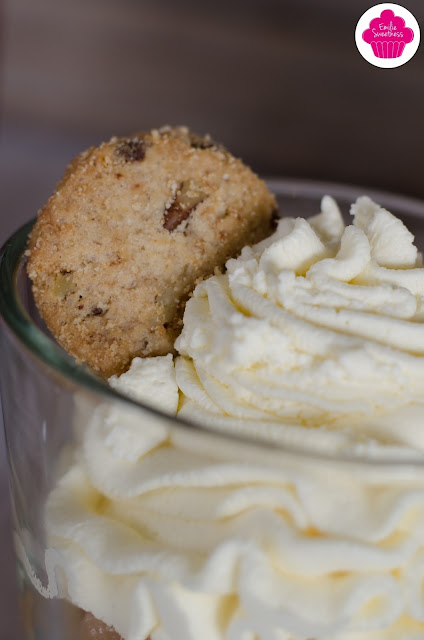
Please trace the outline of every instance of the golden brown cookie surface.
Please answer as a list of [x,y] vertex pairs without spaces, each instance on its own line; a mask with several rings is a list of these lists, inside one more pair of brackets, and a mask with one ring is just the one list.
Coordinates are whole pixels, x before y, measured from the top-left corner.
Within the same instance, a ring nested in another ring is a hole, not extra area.
[[40,214],[30,238],[28,268],[37,305],[50,330],[67,351],[106,377],[125,370],[134,356],[162,355],[170,352],[180,329],[185,301],[199,279],[210,275],[230,257],[238,254],[244,245],[256,242],[270,233],[275,201],[263,182],[244,164],[208,138],[200,138],[181,128],[166,128],[122,139],[114,139],[79,155],[69,166],[62,180]]
[[[111,627],[96,618],[90,613],[85,613],[82,619],[80,627],[80,636],[75,640],[123,640],[121,636]],[[149,638],[145,639],[149,640]]]

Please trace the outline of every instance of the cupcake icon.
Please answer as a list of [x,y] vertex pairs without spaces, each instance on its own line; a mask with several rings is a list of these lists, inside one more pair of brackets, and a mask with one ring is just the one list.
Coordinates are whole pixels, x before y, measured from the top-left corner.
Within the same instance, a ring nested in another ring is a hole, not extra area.
[[414,31],[410,28],[406,26],[405,20],[401,17],[395,15],[394,11],[387,9],[381,12],[380,16],[373,19],[369,24],[369,28],[362,33],[362,39],[371,45],[374,55],[378,58],[397,58],[401,56],[407,44],[411,42],[414,38]]

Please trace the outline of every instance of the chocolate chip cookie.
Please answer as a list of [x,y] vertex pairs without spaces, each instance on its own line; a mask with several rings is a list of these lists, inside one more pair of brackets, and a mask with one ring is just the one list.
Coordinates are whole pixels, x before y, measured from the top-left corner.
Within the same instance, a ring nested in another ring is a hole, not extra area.
[[200,137],[191,133],[185,127],[165,128],[109,141],[82,153],[71,162],[56,190],[40,213],[30,238],[28,272],[32,280],[35,300],[42,316],[59,343],[73,356],[103,376],[124,372],[134,356],[162,355],[172,351],[175,339],[180,331],[185,302],[197,282],[222,267],[227,259],[238,254],[244,245],[257,242],[271,233],[276,204],[265,184],[246,166],[208,136]]

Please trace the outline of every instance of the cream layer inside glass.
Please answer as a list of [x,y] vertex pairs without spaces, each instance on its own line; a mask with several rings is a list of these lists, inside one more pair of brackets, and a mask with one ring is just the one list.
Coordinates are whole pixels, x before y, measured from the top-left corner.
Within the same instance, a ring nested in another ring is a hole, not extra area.
[[[267,464],[265,456],[199,430],[175,430],[157,418],[142,422],[131,409],[100,407],[82,429],[46,507],[46,526],[49,537],[50,588],[115,628],[127,640],[239,640],[416,640],[424,638],[424,474],[419,465],[424,462],[424,268],[413,237],[402,222],[364,196],[352,206],[353,225],[345,226],[335,201],[325,196],[320,214],[307,220],[282,218],[275,234],[227,263],[226,272],[200,283],[186,307],[183,332],[175,344],[180,355],[134,360],[130,370],[109,384],[132,397],[216,431],[334,456],[334,463],[277,453],[281,464]],[[341,453],[368,460],[368,464],[342,464],[335,460]],[[388,462],[394,459],[406,462],[401,468]]]

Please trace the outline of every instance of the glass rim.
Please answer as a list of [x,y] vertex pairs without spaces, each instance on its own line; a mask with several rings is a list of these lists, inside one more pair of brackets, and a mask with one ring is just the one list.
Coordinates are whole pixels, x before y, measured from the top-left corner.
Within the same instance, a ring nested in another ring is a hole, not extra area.
[[[119,402],[167,422],[174,428],[187,428],[205,433],[229,442],[252,445],[266,451],[271,449],[294,457],[319,462],[342,463],[386,468],[390,466],[401,468],[424,467],[424,459],[412,458],[381,458],[348,452],[326,453],[298,446],[291,446],[235,433],[226,433],[211,426],[198,424],[177,416],[171,416],[152,406],[146,405],[123,394],[109,386],[102,378],[78,363],[52,339],[34,324],[19,298],[17,283],[18,273],[24,262],[29,234],[37,218],[33,218],[13,233],[0,249],[0,318],[21,346],[35,358],[48,367],[52,372],[84,390],[102,397]],[[353,202],[359,196],[365,194],[387,206],[405,211],[409,214],[424,219],[424,201],[382,190],[371,189],[355,185],[290,178],[271,177],[266,179],[267,185],[275,195],[297,198],[320,198],[326,193],[337,199]]]

